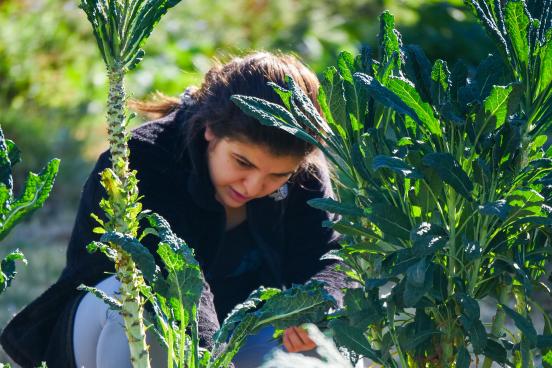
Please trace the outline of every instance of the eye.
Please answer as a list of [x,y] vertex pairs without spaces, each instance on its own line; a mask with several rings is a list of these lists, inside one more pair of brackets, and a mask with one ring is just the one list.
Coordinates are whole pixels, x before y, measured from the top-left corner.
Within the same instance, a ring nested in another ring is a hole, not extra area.
[[284,180],[290,179],[289,178],[293,175],[289,174],[273,174],[272,177],[275,181]]
[[240,167],[247,168],[251,167],[251,165],[247,162],[240,159],[236,159],[236,161]]

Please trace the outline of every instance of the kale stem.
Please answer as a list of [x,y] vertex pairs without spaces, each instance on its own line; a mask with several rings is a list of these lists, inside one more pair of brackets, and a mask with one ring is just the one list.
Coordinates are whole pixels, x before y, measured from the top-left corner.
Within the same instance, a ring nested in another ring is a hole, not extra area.
[[391,337],[391,338],[397,350],[397,353],[399,357],[401,363],[401,367],[408,367],[407,359],[405,359],[405,355],[402,351],[401,347],[398,340],[397,334],[395,329],[394,316],[392,313],[391,317],[389,312],[394,313],[394,311],[388,311],[389,332]]
[[191,328],[191,339],[192,359],[192,363],[189,368],[200,368],[199,350],[198,352],[199,343],[198,326],[198,322],[197,307],[194,306],[192,309]]
[[[506,316],[504,310],[498,305],[493,321],[491,329],[491,335],[497,339],[501,337],[503,326],[504,328],[505,318]],[[500,292],[498,300],[499,304],[505,304],[508,302],[510,293],[512,289],[512,284],[508,285],[503,285],[499,288]],[[493,360],[489,357],[485,357],[482,368],[491,368]]]
[[449,295],[453,295],[453,278],[456,274],[455,264],[456,250],[456,195],[453,188],[449,188],[447,198],[447,202],[449,233],[449,250],[448,265],[449,273],[448,277],[449,283],[448,291]]
[[454,330],[453,326],[448,326],[445,335],[445,339],[444,337],[442,345],[443,353],[442,360],[444,368],[445,367],[449,367],[451,366],[451,362],[453,358],[453,341],[452,333]]
[[167,364],[168,368],[172,368],[174,363],[174,342],[173,337],[170,328],[165,331],[167,338],[168,351],[167,358]]
[[[528,309],[528,303],[527,296],[523,287],[517,287],[514,291],[515,306],[515,310],[525,318],[528,319],[527,307]],[[520,338],[522,365],[523,367],[532,368],[534,367],[533,360],[533,354],[528,344],[528,340],[524,335],[523,331],[520,331]],[[525,350],[528,354],[523,354]]]
[[[109,93],[107,105],[107,115],[110,149],[112,164],[112,170],[115,175],[115,185],[119,187],[115,190],[108,190],[110,203],[113,208],[113,212],[108,225],[108,229],[135,236],[137,231],[137,219],[128,216],[128,208],[132,203],[132,197],[138,190],[136,184],[132,185],[131,175],[129,168],[129,151],[127,142],[125,101],[126,97],[124,87],[124,69],[118,62],[116,65],[108,70],[109,84]],[[117,277],[121,284],[120,289],[122,306],[121,315],[124,321],[125,329],[128,340],[133,367],[150,368],[150,363],[143,316],[144,310],[142,297],[139,291],[144,282],[143,276],[137,269],[131,256],[113,243],[111,246],[116,249],[118,254],[116,263]]]
[[429,185],[426,181],[427,180],[421,180],[426,186],[426,187],[431,195],[439,211],[439,213],[444,225],[446,222],[446,220],[444,212],[440,204],[440,203],[435,194]]

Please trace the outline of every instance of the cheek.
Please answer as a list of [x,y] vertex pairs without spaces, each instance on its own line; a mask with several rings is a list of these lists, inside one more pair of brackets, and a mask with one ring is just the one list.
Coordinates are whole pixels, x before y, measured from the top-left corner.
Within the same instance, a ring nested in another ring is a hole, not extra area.
[[215,150],[210,152],[209,163],[209,169],[211,180],[214,186],[218,187],[227,185],[231,182],[235,180],[235,174],[231,168],[231,163],[229,159],[225,157],[224,152],[220,152]]
[[218,167],[214,167],[211,173],[211,177],[213,182],[215,186],[224,186],[228,185],[233,184],[241,180],[243,175],[239,172],[231,168],[227,163],[226,165],[219,165]]
[[277,190],[283,185],[287,182],[287,178],[282,178],[284,179],[276,179],[271,181],[266,185],[265,189],[267,193],[266,194],[266,195],[271,194]]

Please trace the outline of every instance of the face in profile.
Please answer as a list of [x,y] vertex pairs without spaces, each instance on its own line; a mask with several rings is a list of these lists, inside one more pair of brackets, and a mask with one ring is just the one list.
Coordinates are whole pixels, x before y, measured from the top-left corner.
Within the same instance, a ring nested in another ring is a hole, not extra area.
[[285,184],[292,174],[297,171],[304,158],[290,155],[281,156],[275,155],[266,147],[249,142],[245,139],[219,138],[207,126],[204,136],[208,143],[208,162],[210,177],[214,187],[216,199],[227,208],[239,208],[251,200],[269,195]]

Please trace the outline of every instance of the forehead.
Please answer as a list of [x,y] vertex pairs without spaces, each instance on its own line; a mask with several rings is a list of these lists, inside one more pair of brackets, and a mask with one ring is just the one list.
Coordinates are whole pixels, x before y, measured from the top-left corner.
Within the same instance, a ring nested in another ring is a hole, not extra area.
[[276,172],[294,171],[303,161],[304,157],[292,155],[278,155],[272,152],[268,147],[249,142],[245,139],[226,138],[225,140],[228,148],[232,153],[243,157],[260,169],[265,171]]

